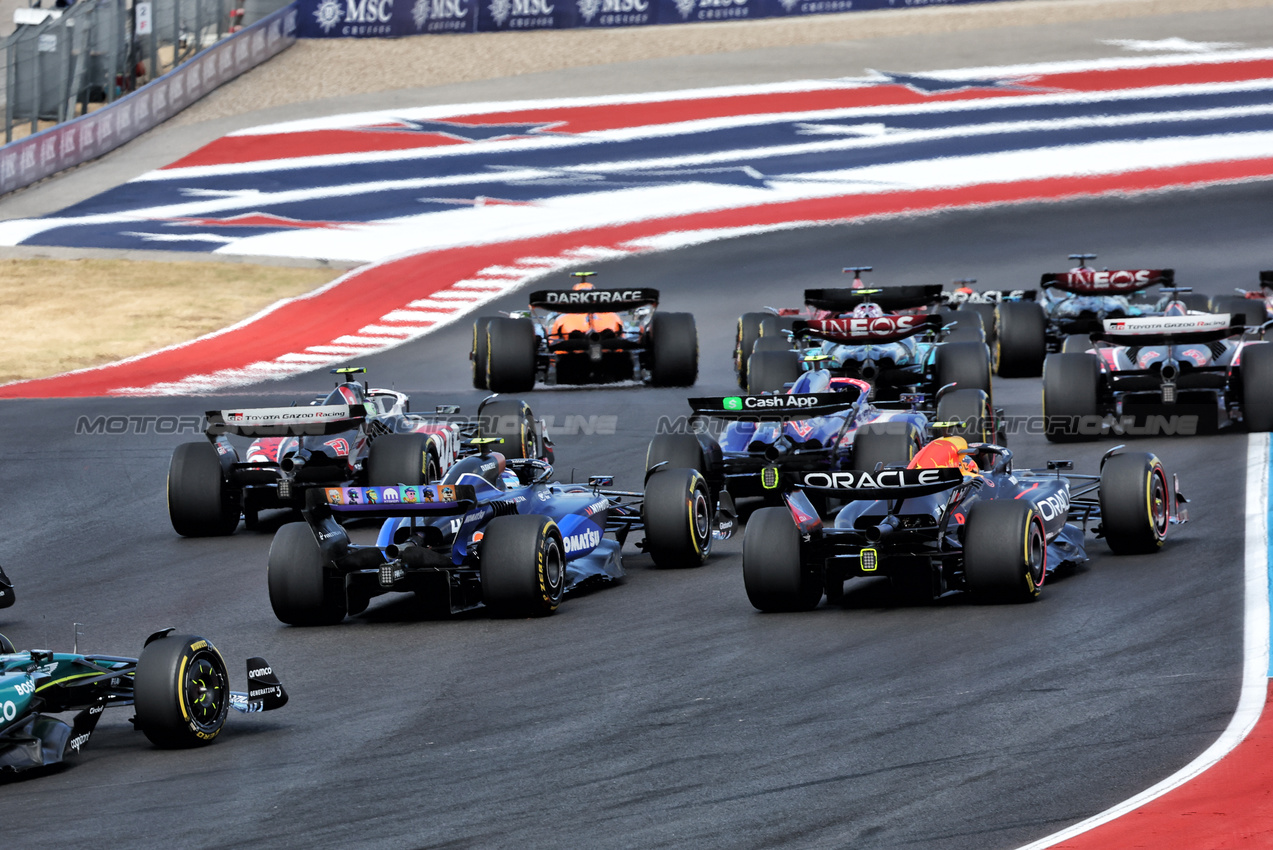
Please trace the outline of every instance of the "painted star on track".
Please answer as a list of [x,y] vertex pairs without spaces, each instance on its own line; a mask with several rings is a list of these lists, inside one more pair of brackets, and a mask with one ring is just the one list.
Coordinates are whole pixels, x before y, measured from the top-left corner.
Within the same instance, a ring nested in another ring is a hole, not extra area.
[[872,77],[855,81],[883,85],[900,85],[922,94],[940,94],[971,89],[1031,90],[1042,91],[1046,89],[1021,84],[1020,80],[995,78],[967,79],[957,80],[922,74],[906,74],[868,69]]
[[1245,45],[1238,43],[1210,42],[1196,42],[1177,37],[1158,40],[1144,40],[1122,39],[1103,40],[1102,43],[1121,47],[1127,50],[1138,52],[1187,53],[1206,53],[1219,50],[1239,48]]
[[409,132],[442,135],[469,142],[502,140],[542,134],[551,127],[560,126],[561,122],[502,124],[470,124],[448,121],[420,121],[405,119],[397,119],[398,126],[365,128],[377,132]]

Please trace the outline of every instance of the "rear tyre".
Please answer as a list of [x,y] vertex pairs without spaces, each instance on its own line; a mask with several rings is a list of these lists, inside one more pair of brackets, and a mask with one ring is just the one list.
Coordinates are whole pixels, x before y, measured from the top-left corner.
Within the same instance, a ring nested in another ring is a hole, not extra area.
[[524,401],[508,399],[491,399],[480,405],[478,413],[479,437],[504,439],[502,443],[493,444],[492,448],[510,459],[533,458],[537,456],[536,435],[536,423],[531,409]]
[[1008,301],[998,305],[996,318],[997,332],[993,347],[995,373],[1005,377],[1027,377],[1040,375],[1046,354],[1046,319],[1042,306],[1030,301]]
[[1221,314],[1228,314],[1241,317],[1242,324],[1249,327],[1262,325],[1268,319],[1263,300],[1249,299],[1238,296],[1218,296],[1212,298],[1210,302],[1210,309],[1212,313]]
[[766,335],[776,335],[776,326],[773,314],[750,312],[742,315],[738,320],[734,353],[734,364],[739,387],[746,390],[748,386],[747,365],[756,341]]
[[698,372],[698,340],[694,317],[687,313],[655,313],[650,323],[650,377],[652,385],[662,387],[688,387],[696,383]]
[[1061,352],[1067,354],[1085,354],[1092,349],[1092,343],[1090,337],[1086,335],[1076,334],[1072,335],[1068,335],[1063,342]]
[[233,490],[225,479],[217,449],[210,442],[192,442],[179,445],[172,455],[167,481],[167,502],[171,524],[178,534],[189,537],[220,536],[232,534],[238,526],[241,512],[239,494]]
[[796,351],[788,349],[781,351],[757,351],[750,356],[748,368],[748,394],[753,395],[769,392],[779,393],[784,391],[784,385],[796,381],[801,373],[799,356]]
[[937,389],[953,383],[957,389],[978,389],[984,391],[988,397],[993,397],[991,385],[991,364],[987,345],[976,342],[955,342],[937,346],[935,350],[935,372]]
[[472,374],[472,382],[475,389],[487,389],[488,325],[493,317],[485,316],[475,320],[473,326],[473,338],[471,348]]
[[755,608],[767,612],[802,611],[813,610],[821,600],[824,591],[817,575],[802,563],[799,532],[787,507],[768,507],[757,510],[750,518],[745,528],[743,546],[743,574],[748,599]]
[[1248,430],[1258,432],[1273,431],[1273,356],[1273,344],[1259,343],[1246,346],[1241,351],[1240,369],[1243,391],[1242,413],[1244,422]]
[[1053,442],[1071,442],[1092,439],[1100,434],[1101,429],[1098,414],[1098,390],[1100,378],[1100,363],[1093,354],[1048,354],[1043,368],[1043,409],[1046,439]]
[[535,384],[538,343],[531,320],[499,317],[489,319],[487,326],[487,358],[486,385],[492,392],[507,393],[525,392],[533,390]]
[[980,317],[971,311],[955,312],[946,312],[939,314],[944,326],[954,324],[942,338],[942,342],[979,342],[984,343],[986,339]]
[[1202,293],[1190,292],[1192,293],[1178,293],[1172,296],[1171,300],[1177,300],[1184,304],[1189,311],[1206,312],[1210,311],[1210,300],[1208,296]]
[[972,390],[962,389],[948,392],[939,400],[935,418],[940,422],[962,422],[964,426],[950,427],[944,430],[945,435],[962,437],[969,443],[979,443],[994,442],[995,431],[988,398],[982,390]]
[[438,465],[428,447],[428,437],[423,434],[410,433],[382,435],[371,444],[366,465],[366,483],[370,486],[382,486],[403,485],[416,486],[438,480]]
[[917,452],[922,441],[922,436],[915,425],[904,421],[869,423],[858,428],[854,437],[852,461],[852,469],[856,471],[874,471],[877,465],[890,466],[906,466]]
[[642,514],[646,530],[645,547],[657,567],[696,567],[705,562],[712,548],[712,526],[715,512],[706,478],[698,470],[683,468],[663,468],[653,474],[645,484]]
[[765,336],[757,340],[753,348],[753,353],[761,351],[786,351],[793,350],[789,341],[784,336]]
[[1008,602],[1028,602],[1037,597],[1046,572],[1046,539],[1042,520],[1029,502],[1014,500],[979,501],[968,514],[965,528],[964,559],[965,578],[970,592],[989,600]]
[[284,524],[275,534],[268,556],[267,581],[271,605],[276,616],[282,622],[296,626],[332,625],[341,622],[347,614],[347,602],[343,577],[329,575],[315,535],[307,522]]
[[221,655],[211,643],[197,636],[171,634],[152,641],[144,648],[138,661],[133,681],[136,724],[151,742],[162,748],[186,748],[210,743],[218,736],[224,725],[230,702],[229,678]]
[[552,613],[561,602],[565,589],[566,558],[561,533],[553,520],[543,515],[527,515],[495,517],[487,524],[480,551],[483,601],[492,614],[499,616],[522,617],[544,616]]
[[1168,530],[1172,495],[1163,466],[1153,454],[1141,452],[1116,454],[1107,459],[1102,469],[1098,493],[1101,512],[1101,529],[1107,543],[1115,554],[1146,554],[1160,551]]

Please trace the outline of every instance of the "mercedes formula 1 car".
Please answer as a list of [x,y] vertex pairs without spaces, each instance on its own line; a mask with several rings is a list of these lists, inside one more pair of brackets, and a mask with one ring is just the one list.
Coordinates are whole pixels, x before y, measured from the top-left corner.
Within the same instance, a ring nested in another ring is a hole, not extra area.
[[[148,637],[139,659],[96,654],[64,653],[35,649],[20,652],[0,634],[0,771],[18,771],[60,763],[86,746],[104,710],[117,706],[133,706],[135,715],[130,722],[155,745],[166,748],[195,747],[213,742],[221,733],[230,708],[245,714],[273,710],[285,706],[289,697],[269,664],[259,656],[246,660],[248,691],[232,692],[224,659],[208,640],[192,635],[174,635],[167,628]],[[70,723],[53,716],[76,711]]]
[[[492,397],[482,401],[475,421],[458,421],[459,406],[440,405],[433,416],[410,415],[408,396],[392,390],[372,388],[351,378],[365,370],[353,368],[332,370],[344,379],[329,394],[303,406],[256,409],[215,410],[207,412],[207,440],[182,444],[173,452],[167,483],[169,517],[175,530],[186,537],[233,534],[241,517],[249,528],[255,526],[260,510],[303,508],[307,490],[339,484],[421,484],[436,480],[458,459],[468,453],[467,439],[478,436],[503,438],[509,456],[551,458],[553,447],[525,402]],[[253,440],[242,452],[228,439],[232,434]]]
[[[309,493],[304,522],[285,525],[277,533],[269,553],[268,582],[272,610],[281,621],[293,625],[330,625],[363,611],[372,597],[391,592],[414,592],[426,611],[437,614],[455,613],[483,606],[499,616],[540,616],[556,610],[565,593],[584,586],[609,582],[623,577],[622,546],[632,531],[646,532],[639,546],[660,566],[697,566],[709,556],[713,537],[726,538],[733,531],[728,516],[717,520],[706,482],[697,470],[662,467],[648,474],[643,493],[610,490],[611,476],[594,476],[585,484],[551,483],[552,465],[537,459],[507,459],[494,452],[461,460],[436,485],[387,487],[334,487]],[[387,518],[374,545],[354,545],[337,519],[342,517]]]
[[576,272],[580,281],[570,290],[544,290],[531,293],[529,310],[498,317],[479,317],[474,323],[471,353],[474,387],[499,392],[523,392],[532,390],[536,382],[575,384],[605,383],[641,379],[654,386],[692,386],[698,378],[698,345],[695,321],[691,314],[658,312],[659,292],[651,288],[595,289],[587,280],[594,272]]
[[[866,471],[810,472],[782,480],[784,506],[761,509],[751,516],[743,537],[743,572],[748,600],[761,611],[810,610],[825,596],[833,604],[841,600],[847,579],[886,575],[901,595],[927,601],[954,590],[969,591],[989,601],[1028,601],[1036,598],[1047,577],[1060,568],[1086,561],[1085,533],[1090,527],[1117,554],[1155,553],[1161,547],[1171,523],[1185,519],[1177,505],[1184,501],[1155,456],[1112,449],[1102,459],[1098,475],[1073,475],[1070,461],[1051,461],[1045,469],[1013,469],[1011,451],[988,443],[970,446],[960,438],[938,438],[905,466]],[[825,493],[848,505],[824,517],[809,496]]]
[[1048,440],[1059,441],[1090,439],[1102,434],[1107,416],[1142,433],[1190,433],[1213,430],[1239,420],[1251,431],[1273,431],[1273,344],[1249,339],[1239,316],[1187,312],[1182,302],[1172,302],[1163,316],[1104,320],[1101,329],[1091,334],[1087,352],[1049,354],[1043,369],[1043,409]]

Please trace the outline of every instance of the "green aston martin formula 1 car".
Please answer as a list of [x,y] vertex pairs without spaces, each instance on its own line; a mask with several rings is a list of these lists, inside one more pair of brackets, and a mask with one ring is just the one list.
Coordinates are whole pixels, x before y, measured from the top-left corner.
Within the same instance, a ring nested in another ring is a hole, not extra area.
[[[63,762],[86,745],[106,707],[134,705],[133,726],[160,748],[182,748],[209,744],[219,736],[231,708],[245,714],[276,709],[285,705],[289,698],[269,664],[260,656],[247,659],[248,692],[231,692],[226,666],[219,651],[207,640],[196,636],[171,634],[172,629],[164,629],[147,638],[140,658],[64,653],[35,649],[20,652],[0,634],[0,772],[14,772]],[[75,713],[69,723],[53,715]]]

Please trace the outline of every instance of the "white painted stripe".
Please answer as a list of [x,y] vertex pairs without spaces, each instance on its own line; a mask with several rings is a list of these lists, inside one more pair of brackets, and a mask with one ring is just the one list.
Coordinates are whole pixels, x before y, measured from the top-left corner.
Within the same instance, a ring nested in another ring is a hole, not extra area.
[[[422,307],[441,301],[446,302],[450,301],[461,302],[471,302],[483,297],[475,293],[464,291],[455,291],[444,289],[432,293],[426,298],[411,302],[406,306],[411,307],[417,306]],[[444,308],[458,305],[443,304]]]
[[334,342],[340,344],[350,344],[363,345],[367,346],[367,350],[376,350],[383,346],[394,344],[401,340],[396,337],[353,335],[347,335],[336,338]]
[[521,283],[519,279],[496,280],[492,279],[482,279],[480,280],[463,280],[451,284],[451,288],[456,289],[495,290],[503,290],[515,287]]
[[450,317],[452,311],[431,311],[398,309],[390,312],[381,317],[381,321],[422,324],[428,324],[440,319]]
[[367,325],[357,331],[359,335],[387,337],[411,337],[427,330],[427,326],[411,327],[399,327],[384,325]]
[[328,354],[306,353],[289,353],[278,356],[275,362],[292,362],[310,365],[333,362],[342,358]]
[[1246,477],[1245,604],[1243,659],[1243,678],[1238,706],[1232,719],[1218,740],[1188,765],[1152,787],[1105,811],[1066,829],[1024,846],[1019,850],[1044,850],[1125,815],[1195,778],[1213,766],[1242,742],[1256,724],[1265,705],[1268,686],[1270,606],[1268,592],[1269,546],[1268,511],[1269,433],[1249,434]]
[[306,352],[311,352],[341,356],[347,355],[354,356],[362,354],[375,349],[377,346],[367,345],[355,346],[314,345],[306,348]]
[[514,266],[491,266],[482,269],[477,272],[479,275],[492,277],[515,278],[519,279],[532,271],[530,270]]

